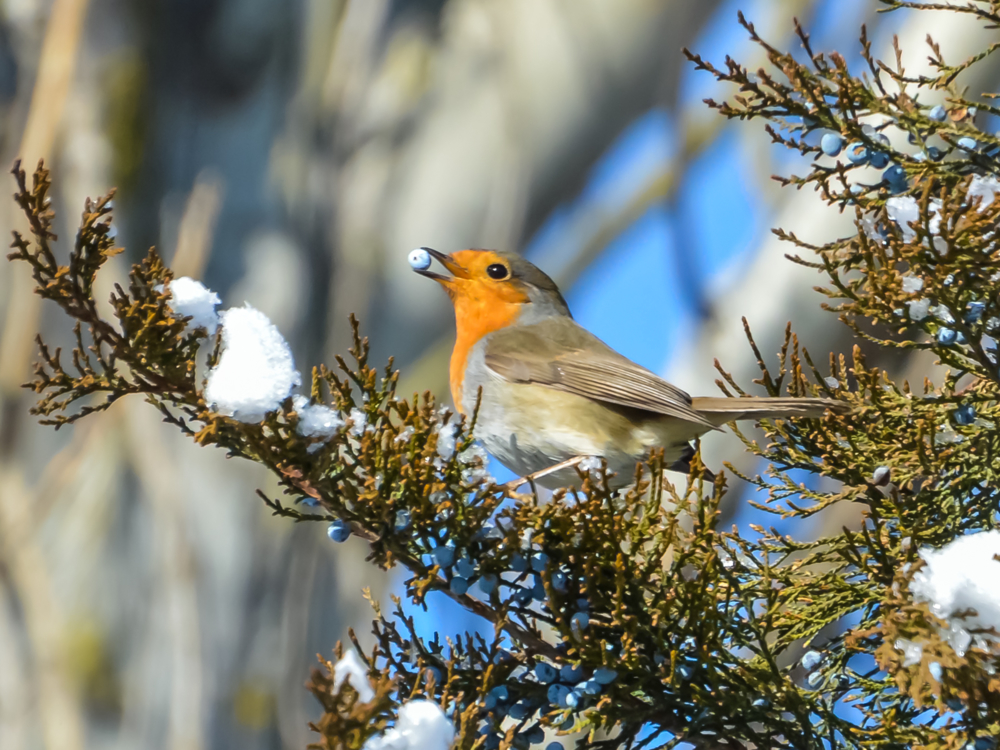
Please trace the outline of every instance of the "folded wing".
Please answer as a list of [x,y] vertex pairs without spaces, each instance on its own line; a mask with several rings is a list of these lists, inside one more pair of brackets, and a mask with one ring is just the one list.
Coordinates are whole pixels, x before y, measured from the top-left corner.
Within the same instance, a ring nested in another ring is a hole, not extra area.
[[673,417],[714,429],[715,425],[692,407],[692,399],[687,393],[616,352],[599,339],[568,318],[550,318],[531,325],[511,327],[495,332],[489,337],[485,354],[485,365],[499,376],[511,382],[535,384],[574,394],[597,401]]

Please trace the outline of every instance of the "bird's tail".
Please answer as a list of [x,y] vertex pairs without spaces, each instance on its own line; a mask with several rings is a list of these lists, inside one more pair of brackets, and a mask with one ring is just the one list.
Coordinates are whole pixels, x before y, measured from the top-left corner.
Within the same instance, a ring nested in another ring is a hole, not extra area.
[[850,407],[843,402],[830,399],[785,397],[752,397],[738,398],[716,397],[697,397],[692,399],[692,407],[714,424],[721,425],[734,420],[763,419],[794,417],[820,417],[828,410],[838,413],[849,411]]

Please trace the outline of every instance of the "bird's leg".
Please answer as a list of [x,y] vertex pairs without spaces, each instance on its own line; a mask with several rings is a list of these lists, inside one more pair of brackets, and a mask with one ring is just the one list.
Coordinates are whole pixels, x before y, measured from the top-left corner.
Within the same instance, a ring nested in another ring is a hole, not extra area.
[[501,485],[501,488],[512,491],[524,484],[554,473],[563,469],[572,467],[577,465],[589,456],[576,456],[544,469],[526,475],[520,478]]
[[[686,444],[680,457],[669,466],[666,470],[678,472],[688,475],[691,475],[691,462],[696,452],[694,446],[690,444]],[[703,477],[707,482],[712,483],[715,481],[715,474],[702,464]]]

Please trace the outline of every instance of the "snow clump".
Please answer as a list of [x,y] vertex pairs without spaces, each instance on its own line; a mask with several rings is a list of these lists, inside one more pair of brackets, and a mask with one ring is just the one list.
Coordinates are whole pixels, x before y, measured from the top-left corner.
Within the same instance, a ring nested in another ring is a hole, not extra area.
[[894,644],[895,649],[903,653],[902,667],[907,667],[912,666],[921,662],[923,653],[923,644],[903,638],[897,638]]
[[458,431],[458,424],[451,422],[439,425],[436,446],[437,452],[441,459],[446,461],[451,459],[455,452],[456,448],[456,438]]
[[[928,603],[932,614],[948,622],[948,629],[941,634],[961,658],[971,644],[983,649],[1000,642],[1000,635],[971,633],[971,630],[994,628],[1000,634],[1000,529],[959,537],[941,549],[924,548],[919,552],[926,565],[914,575],[909,587],[916,600]],[[975,610],[975,614],[965,617],[956,616],[969,610]]]
[[925,298],[909,302],[907,304],[909,316],[913,321],[918,322],[927,318],[930,313],[931,300]]
[[333,436],[339,428],[345,424],[344,420],[338,412],[326,406],[318,404],[311,404],[308,397],[301,395],[296,395],[293,399],[293,406],[299,417],[299,421],[296,430],[301,436],[309,438],[318,437],[327,439]]
[[463,481],[470,484],[480,481],[494,481],[488,470],[489,456],[483,447],[477,443],[473,443],[458,455],[458,460],[463,465],[462,476]]
[[340,690],[341,686],[345,680],[357,691],[360,700],[365,703],[369,702],[375,697],[375,693],[367,676],[367,669],[354,650],[349,650],[334,666],[334,678],[331,692],[335,693]]
[[[171,310],[179,317],[192,317],[187,326],[192,329],[204,328],[210,336],[214,335],[219,325],[219,316],[215,309],[221,302],[220,297],[197,280],[187,277],[180,277],[170,282],[167,286],[171,295],[167,303]],[[164,292],[164,285],[156,285],[155,290],[159,292]]]
[[281,404],[301,382],[289,346],[278,330],[264,314],[248,305],[241,308],[231,308],[221,313],[222,337],[222,352],[217,366],[210,371],[205,392],[206,400],[221,414],[245,423],[260,422],[267,413],[277,410]]
[[993,201],[996,193],[1000,192],[1000,183],[995,176],[988,176],[976,175],[972,178],[967,193],[968,200],[979,198],[978,212],[984,211]]
[[363,750],[448,750],[454,742],[455,736],[454,726],[437,704],[427,700],[413,700],[401,705],[395,726],[387,730],[381,735],[370,738],[363,746]]
[[351,410],[348,417],[351,423],[351,427],[349,431],[352,436],[360,438],[369,426],[367,423],[367,415],[360,409],[356,407]]
[[916,237],[916,233],[909,225],[919,220],[919,209],[916,199],[910,196],[888,198],[885,204],[888,216],[899,226],[905,242],[910,242]]

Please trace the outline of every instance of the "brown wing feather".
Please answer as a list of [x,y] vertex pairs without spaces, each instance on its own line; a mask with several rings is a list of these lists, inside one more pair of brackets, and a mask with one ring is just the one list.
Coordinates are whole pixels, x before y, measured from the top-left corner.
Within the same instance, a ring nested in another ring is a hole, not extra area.
[[550,318],[531,325],[506,328],[491,334],[487,342],[485,361],[488,368],[510,382],[537,384],[603,402],[673,417],[715,429],[714,425],[692,408],[690,396],[653,373],[622,356],[568,318]]
[[699,397],[693,399],[693,407],[716,424],[722,424],[728,421],[750,419],[752,420],[797,417],[821,418],[828,410],[839,414],[851,411],[849,404],[831,399],[802,397],[747,397],[735,398],[713,397]]

